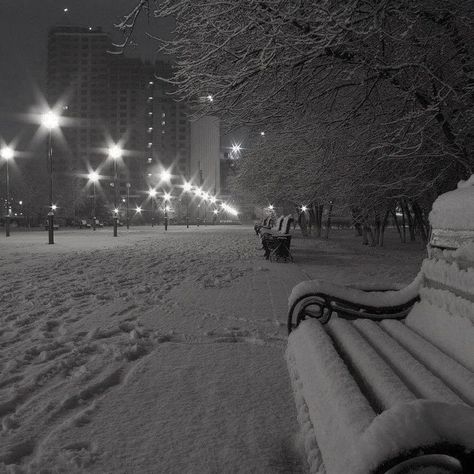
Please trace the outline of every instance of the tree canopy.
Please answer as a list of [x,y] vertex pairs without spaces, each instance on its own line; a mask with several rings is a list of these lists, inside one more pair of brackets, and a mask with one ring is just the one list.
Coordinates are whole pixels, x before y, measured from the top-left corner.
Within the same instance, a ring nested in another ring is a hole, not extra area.
[[[469,0],[165,0],[140,0],[119,26],[124,34],[124,48],[132,36],[134,23],[140,14],[148,15],[150,19],[172,17],[176,25],[171,38],[156,38],[159,50],[177,59],[172,80],[178,98],[192,103],[196,114],[216,114],[230,127],[246,125],[255,131],[255,137],[246,147],[246,154],[239,166],[238,185],[252,192],[259,199],[284,193],[295,200],[337,199],[348,206],[368,208],[404,199],[430,204],[435,196],[471,173],[473,168],[474,100],[474,65],[473,61],[474,29],[474,2]],[[259,137],[257,130],[265,130],[265,140]]]

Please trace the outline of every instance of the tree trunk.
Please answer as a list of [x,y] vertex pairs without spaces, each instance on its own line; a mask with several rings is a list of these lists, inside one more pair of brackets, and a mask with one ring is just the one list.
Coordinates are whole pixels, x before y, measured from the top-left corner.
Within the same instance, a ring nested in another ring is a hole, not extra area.
[[384,236],[385,230],[388,220],[390,212],[391,211],[387,210],[382,221],[381,226],[378,245],[381,247],[385,246],[384,245]]
[[329,206],[327,220],[326,224],[326,228],[325,239],[328,239],[331,226],[331,221],[333,205],[332,201],[330,201],[330,205]]
[[413,202],[413,208],[415,220],[420,230],[420,235],[422,240],[425,245],[428,243],[428,238],[429,230],[426,225],[425,220],[423,217],[423,212],[417,202]]
[[410,239],[411,242],[416,241],[414,220],[411,213],[410,207],[407,201],[405,200],[402,204],[407,217]]
[[402,215],[402,243],[406,243],[406,230],[405,213],[404,208],[401,204],[400,207]]
[[323,206],[321,205],[313,205],[313,210],[315,218],[316,237],[321,237],[322,231],[322,220]]
[[399,235],[400,241],[403,242],[402,234],[396,213],[396,210],[392,209],[391,208],[390,212],[394,221],[396,227]]

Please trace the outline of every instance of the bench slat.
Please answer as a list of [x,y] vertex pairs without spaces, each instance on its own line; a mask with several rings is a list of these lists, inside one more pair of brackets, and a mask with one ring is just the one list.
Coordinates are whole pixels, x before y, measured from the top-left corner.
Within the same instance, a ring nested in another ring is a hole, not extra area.
[[415,395],[410,391],[399,377],[394,373],[392,369],[380,356],[360,333],[349,321],[338,318],[333,318],[326,324],[326,329],[335,342],[338,351],[342,353],[343,358],[349,365],[351,371],[376,411],[380,412],[400,403],[409,402],[416,399]]
[[420,398],[425,398],[450,403],[464,403],[464,401],[441,380],[437,377],[415,358],[377,323],[366,319],[361,319],[353,322],[359,331],[366,337],[369,342],[391,367],[395,372],[416,396]]
[[455,393],[469,404],[474,406],[474,374],[465,367],[454,360],[434,345],[401,322],[393,320],[385,320],[380,323],[383,328],[434,374],[441,378]]
[[[289,337],[286,355],[288,365],[295,368],[299,380],[296,389],[300,391],[307,405],[308,412],[325,465],[328,472],[344,472],[344,466],[340,453],[350,450],[354,439],[358,438],[375,417],[375,413],[355,382],[343,361],[339,357],[328,334],[319,322],[315,320],[302,321],[299,330],[294,331]],[[311,396],[318,392],[318,397]]]

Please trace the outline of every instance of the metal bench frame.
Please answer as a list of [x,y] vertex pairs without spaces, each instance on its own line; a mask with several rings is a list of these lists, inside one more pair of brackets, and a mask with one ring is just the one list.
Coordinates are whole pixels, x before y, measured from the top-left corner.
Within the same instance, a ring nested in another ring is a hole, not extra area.
[[[405,318],[415,303],[419,300],[418,296],[400,305],[394,306],[381,306],[377,307],[358,304],[341,298],[318,292],[310,295],[306,294],[295,300],[288,312],[287,323],[288,335],[294,329],[304,320],[308,317],[317,319],[323,324],[327,323],[330,319],[333,312],[337,313],[339,317],[350,319],[362,318],[379,319],[401,319]],[[361,291],[370,292],[393,291],[393,288],[385,289],[364,289]],[[317,306],[319,310],[309,309],[312,306]]]

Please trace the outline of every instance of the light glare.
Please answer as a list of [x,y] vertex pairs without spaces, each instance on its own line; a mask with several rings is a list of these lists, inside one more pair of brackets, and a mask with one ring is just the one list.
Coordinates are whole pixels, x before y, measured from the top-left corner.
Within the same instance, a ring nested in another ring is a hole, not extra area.
[[57,128],[59,125],[59,118],[57,114],[52,111],[49,111],[44,114],[43,115],[41,121],[44,126],[50,130]]
[[2,158],[6,159],[4,160],[9,160],[13,158],[14,154],[14,150],[10,147],[8,146],[6,146],[2,148],[0,153]]
[[112,159],[116,160],[120,158],[122,155],[122,149],[118,145],[114,145],[110,147],[109,148],[109,155]]

